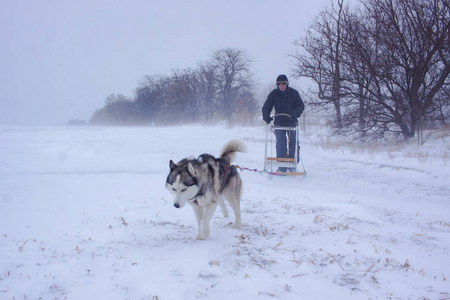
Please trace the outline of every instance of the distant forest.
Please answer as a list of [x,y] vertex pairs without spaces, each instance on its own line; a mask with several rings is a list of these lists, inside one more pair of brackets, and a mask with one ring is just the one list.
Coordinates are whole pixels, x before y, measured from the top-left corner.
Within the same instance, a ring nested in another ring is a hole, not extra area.
[[[291,75],[295,78],[307,78],[313,83],[303,96],[308,109],[315,108],[328,112],[330,124],[341,134],[357,134],[362,138],[378,139],[394,134],[407,139],[421,134],[424,128],[447,126],[450,114],[450,0],[361,0],[359,4],[351,7],[344,4],[344,0],[337,0],[320,12],[304,33],[294,43],[294,51],[289,55],[291,59]],[[137,88],[135,97],[131,99],[121,95],[109,95],[103,108],[95,112],[90,121],[91,124],[143,124],[211,123],[225,120],[231,123],[245,124],[251,122],[261,112],[255,94],[255,84],[251,72],[252,61],[242,49],[225,48],[213,51],[209,60],[199,64],[196,69],[177,70],[168,76],[145,76]]]
[[225,120],[231,123],[245,124],[252,121],[258,109],[257,101],[255,95],[255,85],[251,71],[252,60],[248,57],[245,50],[230,48],[223,48],[212,52],[211,59],[205,62],[201,62],[196,69],[174,70],[171,75],[145,76],[137,86],[135,98],[131,99],[125,96],[113,94],[107,97],[103,108],[95,112],[90,120],[90,124],[139,125],[146,125],[155,124],[159,125],[195,123],[211,123]]

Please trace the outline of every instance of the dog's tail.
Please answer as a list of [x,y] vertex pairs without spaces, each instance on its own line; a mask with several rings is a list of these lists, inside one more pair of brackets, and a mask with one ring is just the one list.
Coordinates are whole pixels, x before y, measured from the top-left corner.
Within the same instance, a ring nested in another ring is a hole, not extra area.
[[220,158],[225,159],[229,162],[233,161],[236,155],[236,152],[245,152],[246,150],[245,144],[239,140],[235,139],[230,141],[224,145],[220,153]]

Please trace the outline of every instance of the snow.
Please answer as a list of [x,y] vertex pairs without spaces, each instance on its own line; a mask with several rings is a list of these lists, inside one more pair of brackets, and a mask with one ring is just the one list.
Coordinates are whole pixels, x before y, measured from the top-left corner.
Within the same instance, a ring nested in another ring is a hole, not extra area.
[[248,149],[247,153],[239,153],[234,163],[244,168],[263,170],[265,127],[186,126],[161,128],[79,127],[0,127],[0,299],[352,299],[450,299],[449,269],[450,225],[449,215],[450,201],[449,169],[450,135],[447,131],[428,133],[423,146],[417,146],[416,142],[350,145],[341,139],[327,136],[323,129],[307,126],[301,136],[302,155],[308,175],[300,177],[282,177],[244,170],[240,173],[245,186],[241,206],[243,227],[237,230],[228,226],[234,217],[224,218],[218,208],[211,223],[211,236],[205,241],[194,240],[197,232],[195,217],[190,207],[174,209],[170,193],[164,187],[170,161],[206,153],[216,155],[227,141],[237,138],[245,142]]

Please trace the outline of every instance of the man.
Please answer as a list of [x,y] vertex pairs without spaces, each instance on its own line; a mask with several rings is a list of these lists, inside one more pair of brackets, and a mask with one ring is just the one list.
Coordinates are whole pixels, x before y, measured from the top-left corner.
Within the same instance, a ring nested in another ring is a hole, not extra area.
[[[263,120],[268,124],[274,119],[269,115],[274,107],[275,109],[275,115],[280,115],[275,117],[274,125],[282,127],[296,127],[299,118],[304,110],[304,104],[297,90],[290,87],[287,76],[282,74],[277,77],[276,83],[277,88],[270,92],[262,108],[262,112]],[[276,150],[278,158],[294,158],[295,152],[296,135],[297,131],[287,130],[275,130],[276,142]],[[287,168],[280,168],[280,171],[287,171]]]

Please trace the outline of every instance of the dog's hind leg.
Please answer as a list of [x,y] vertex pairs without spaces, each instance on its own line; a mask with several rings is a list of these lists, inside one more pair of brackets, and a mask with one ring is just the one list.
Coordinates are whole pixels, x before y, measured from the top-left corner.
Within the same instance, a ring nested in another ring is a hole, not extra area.
[[228,217],[229,215],[229,214],[228,210],[224,201],[224,199],[222,195],[218,195],[217,200],[222,212],[222,213],[224,217]]
[[241,221],[240,202],[240,197],[239,195],[231,194],[227,194],[225,195],[227,199],[227,200],[231,207],[234,213],[235,219],[235,223],[231,226],[235,228],[240,228],[241,226]]

